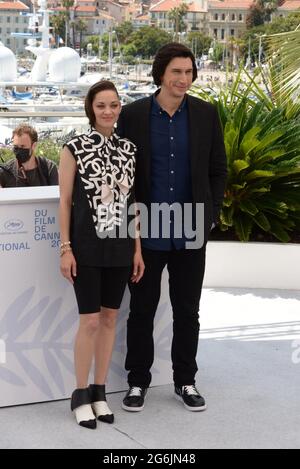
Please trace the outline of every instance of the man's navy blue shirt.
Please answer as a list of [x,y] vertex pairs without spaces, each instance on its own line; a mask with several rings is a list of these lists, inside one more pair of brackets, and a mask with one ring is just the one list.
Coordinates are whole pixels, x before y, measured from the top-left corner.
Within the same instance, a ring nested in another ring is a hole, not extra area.
[[[171,208],[174,203],[192,203],[192,195],[191,172],[189,144],[189,128],[187,102],[186,97],[183,101],[180,106],[172,117],[165,111],[160,106],[154,94],[152,101],[150,126],[151,138],[151,186],[150,203],[167,203]],[[142,239],[142,245],[146,248],[156,250],[185,249],[185,243],[187,239],[183,236],[180,238],[174,238],[174,220],[171,211],[170,224],[170,236],[167,240],[162,238],[162,228],[160,219],[159,234],[159,238],[154,238]],[[150,231],[150,218],[149,220],[149,233]]]

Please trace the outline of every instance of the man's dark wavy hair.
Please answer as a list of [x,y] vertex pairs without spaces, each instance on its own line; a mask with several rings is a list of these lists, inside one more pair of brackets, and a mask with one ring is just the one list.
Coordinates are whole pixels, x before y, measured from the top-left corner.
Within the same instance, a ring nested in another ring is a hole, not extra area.
[[159,49],[155,56],[152,68],[152,74],[154,81],[155,85],[160,86],[161,84],[161,80],[169,63],[175,58],[180,57],[186,58],[190,58],[192,62],[193,68],[193,81],[195,81],[197,77],[197,69],[194,56],[190,49],[182,44],[173,42],[175,43],[170,43],[163,46]]

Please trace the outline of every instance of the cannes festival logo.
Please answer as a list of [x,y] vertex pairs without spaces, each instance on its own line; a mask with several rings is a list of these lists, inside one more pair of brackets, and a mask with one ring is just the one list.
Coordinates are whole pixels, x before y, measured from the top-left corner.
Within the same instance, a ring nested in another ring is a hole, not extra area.
[[[75,305],[64,311],[63,297],[42,296],[36,299],[36,288],[32,286],[17,295],[0,317],[0,365],[7,364],[8,356],[12,357],[10,366],[0,366],[0,390],[3,383],[22,389],[30,383],[47,399],[54,399],[58,391],[62,395],[67,396],[67,375],[74,375],[73,352],[74,337],[78,326],[78,313]],[[127,379],[123,364],[126,351],[126,340],[127,318],[129,311],[129,300],[127,292],[122,303],[116,333],[115,348],[109,370],[120,378]],[[155,343],[156,357],[160,360],[169,360],[170,352],[170,337],[173,324],[169,321],[164,322],[164,314],[167,309],[167,303],[163,302],[158,308],[156,322],[156,336]],[[155,366],[151,368],[154,374],[161,373]]]
[[11,232],[16,232],[20,231],[23,227],[24,225],[23,221],[22,221],[18,219],[13,219],[6,221],[4,225],[5,230]]

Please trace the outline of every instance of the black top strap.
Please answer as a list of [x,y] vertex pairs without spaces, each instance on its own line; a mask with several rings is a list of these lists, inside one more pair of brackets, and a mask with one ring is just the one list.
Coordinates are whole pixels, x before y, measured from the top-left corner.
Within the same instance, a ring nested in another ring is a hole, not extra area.
[[90,393],[88,388],[84,389],[76,389],[73,393],[71,399],[71,409],[72,411],[77,408],[83,405],[90,404],[91,400]]
[[42,174],[46,181],[46,185],[51,185],[50,181],[49,170],[49,168],[46,159],[42,157],[36,157],[39,166]]

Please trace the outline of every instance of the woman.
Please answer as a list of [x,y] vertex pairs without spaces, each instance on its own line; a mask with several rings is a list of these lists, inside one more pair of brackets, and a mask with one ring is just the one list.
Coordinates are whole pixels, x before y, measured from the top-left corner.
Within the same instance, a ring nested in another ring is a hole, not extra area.
[[[106,402],[105,385],[113,348],[117,315],[128,279],[133,265],[132,282],[138,282],[143,275],[144,267],[139,239],[128,236],[118,236],[126,223],[126,229],[129,223],[127,215],[128,208],[134,201],[133,190],[136,146],[127,139],[121,139],[114,132],[114,126],[118,119],[121,109],[119,97],[114,84],[108,81],[102,81],[93,85],[88,91],[85,102],[85,110],[91,126],[89,133],[77,136],[65,145],[61,154],[59,170],[60,195],[61,261],[61,272],[74,286],[80,317],[79,329],[76,336],[74,353],[77,388],[72,394],[71,408],[79,425],[92,429],[96,428],[96,419],[112,424],[114,417]],[[88,387],[88,379],[93,357],[95,361],[94,383]]]

